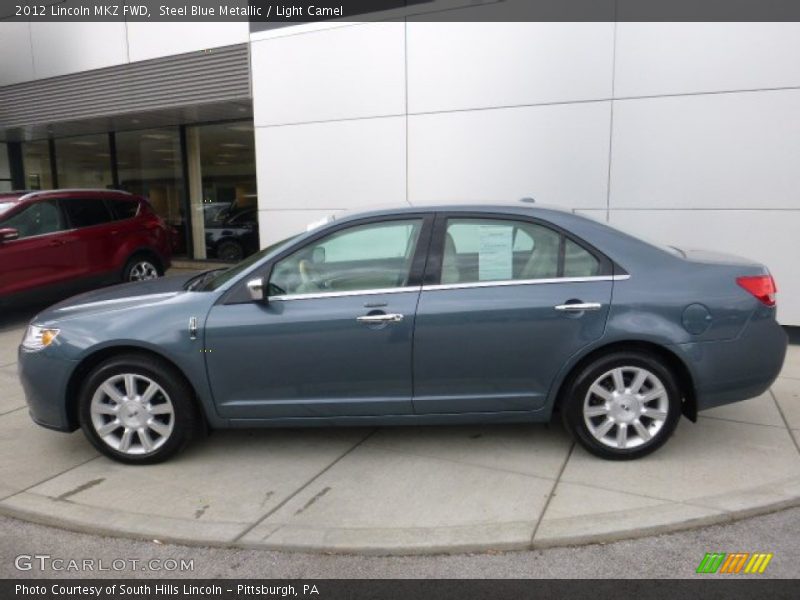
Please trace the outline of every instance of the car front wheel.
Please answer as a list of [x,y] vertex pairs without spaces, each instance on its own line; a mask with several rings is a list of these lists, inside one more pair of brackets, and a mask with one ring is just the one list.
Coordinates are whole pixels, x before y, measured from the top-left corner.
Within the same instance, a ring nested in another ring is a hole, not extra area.
[[681,398],[680,389],[672,372],[657,357],[642,353],[620,352],[601,357],[583,368],[572,380],[567,390],[563,414],[565,424],[580,444],[590,452],[603,458],[620,460],[633,459],[647,455],[663,445],[674,431],[681,414]]
[[93,370],[82,386],[79,399],[79,418],[82,429],[89,440],[100,452],[118,461],[131,464],[150,464],[163,461],[180,451],[195,435],[199,428],[198,416],[191,400],[192,392],[179,373],[155,359],[137,355],[124,355],[105,361]]

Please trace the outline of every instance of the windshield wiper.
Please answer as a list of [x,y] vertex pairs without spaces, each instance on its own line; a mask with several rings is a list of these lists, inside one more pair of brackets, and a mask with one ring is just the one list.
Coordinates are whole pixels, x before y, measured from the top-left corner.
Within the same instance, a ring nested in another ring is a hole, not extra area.
[[188,280],[185,286],[186,290],[194,291],[204,286],[211,278],[211,276],[220,271],[224,271],[228,269],[226,266],[222,268],[217,268],[205,271]]

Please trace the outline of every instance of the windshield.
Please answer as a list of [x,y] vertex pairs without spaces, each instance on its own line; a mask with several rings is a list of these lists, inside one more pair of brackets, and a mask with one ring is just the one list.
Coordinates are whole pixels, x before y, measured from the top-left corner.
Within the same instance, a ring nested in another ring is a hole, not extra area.
[[214,291],[246,270],[273,251],[284,244],[299,236],[295,235],[280,241],[265,248],[255,253],[232,267],[217,272],[216,276],[210,279],[204,285],[197,287],[201,291]]
[[0,201],[0,215],[4,214],[6,212],[15,206],[16,202],[6,202]]

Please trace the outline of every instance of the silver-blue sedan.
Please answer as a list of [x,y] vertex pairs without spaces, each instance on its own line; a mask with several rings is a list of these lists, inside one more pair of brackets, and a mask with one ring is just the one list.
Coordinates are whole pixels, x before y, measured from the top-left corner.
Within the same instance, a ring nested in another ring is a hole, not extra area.
[[331,221],[286,242],[265,249],[230,269],[117,286],[74,297],[35,316],[19,349],[19,370],[33,419],[42,426],[69,432],[80,427],[99,451],[122,462],[137,464],[163,461],[208,429],[261,426],[380,425],[548,421],[558,411],[569,430],[586,449],[603,458],[630,459],[649,454],[668,440],[682,414],[695,421],[697,411],[757,396],[768,388],[782,368],[788,338],[776,320],[775,283],[764,265],[730,256],[655,246],[600,223],[568,212],[522,204],[515,206],[467,206],[413,207],[352,215]]

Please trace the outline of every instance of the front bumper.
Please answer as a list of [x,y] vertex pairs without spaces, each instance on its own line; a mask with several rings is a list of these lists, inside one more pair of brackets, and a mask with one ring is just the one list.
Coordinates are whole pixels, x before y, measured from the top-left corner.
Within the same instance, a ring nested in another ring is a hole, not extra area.
[[26,350],[20,346],[18,350],[18,372],[32,419],[37,424],[50,429],[67,432],[74,431],[78,426],[76,419],[70,417],[66,400],[66,392],[69,379],[77,363],[52,354],[49,348],[34,352]]
[[788,336],[774,318],[773,310],[763,309],[758,312],[745,327],[741,335],[735,339],[722,341],[680,344],[678,348],[693,375],[698,411],[755,397],[767,391],[781,371],[787,350]]

